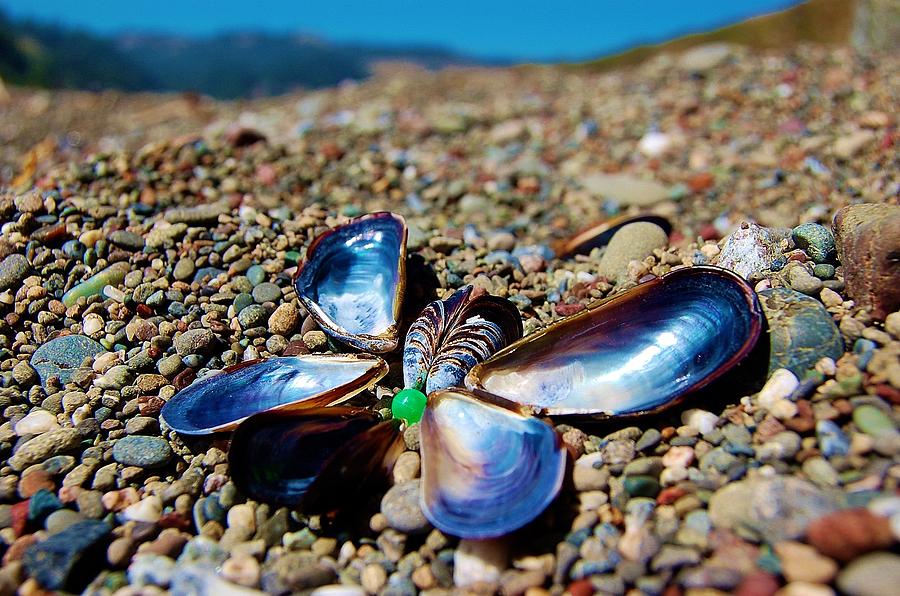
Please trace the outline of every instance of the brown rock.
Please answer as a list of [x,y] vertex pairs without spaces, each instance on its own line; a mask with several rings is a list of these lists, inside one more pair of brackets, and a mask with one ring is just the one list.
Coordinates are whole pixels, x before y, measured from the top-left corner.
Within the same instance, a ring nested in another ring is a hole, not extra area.
[[18,486],[18,490],[21,497],[26,499],[32,497],[39,489],[45,489],[53,492],[56,488],[51,476],[48,472],[38,469],[23,476],[20,481]]
[[867,309],[876,320],[883,320],[890,313],[900,308],[900,286],[896,281],[900,276],[900,206],[883,204],[861,204],[844,207],[835,216],[833,226],[839,258],[843,265],[847,293],[860,306]]
[[874,514],[865,509],[859,508],[838,511],[820,518],[812,522],[807,529],[807,540],[820,552],[835,559],[846,562],[851,560],[864,553],[888,547],[894,542],[888,519]]

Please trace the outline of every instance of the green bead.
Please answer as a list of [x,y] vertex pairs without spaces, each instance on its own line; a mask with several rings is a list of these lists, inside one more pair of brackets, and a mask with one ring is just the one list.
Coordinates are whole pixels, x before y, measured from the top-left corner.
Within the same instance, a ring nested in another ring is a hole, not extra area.
[[419,422],[426,406],[427,398],[425,394],[417,389],[409,388],[402,390],[395,395],[392,401],[391,408],[392,414],[394,418],[405,420],[409,424],[413,424]]

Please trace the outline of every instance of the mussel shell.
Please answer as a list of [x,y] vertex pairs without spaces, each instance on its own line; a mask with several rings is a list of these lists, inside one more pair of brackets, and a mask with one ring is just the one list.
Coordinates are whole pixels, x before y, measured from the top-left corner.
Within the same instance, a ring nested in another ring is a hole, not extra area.
[[521,337],[523,333],[521,318],[516,307],[510,301],[465,285],[445,300],[438,300],[429,304],[408,331],[403,352],[404,381],[407,387],[424,387],[426,393],[461,385],[465,376],[472,367]]
[[465,381],[468,387],[484,390],[550,414],[582,414],[600,417],[643,414],[669,407],[729,371],[749,354],[759,338],[764,319],[755,291],[741,278],[728,270],[712,267],[695,267],[676,270],[647,282],[517,342],[471,370]]
[[406,281],[405,269],[407,228],[403,217],[392,213],[378,212],[355,218],[346,224],[327,231],[317,237],[308,248],[306,261],[298,272],[294,282],[299,299],[327,334],[360,350],[377,353],[390,352],[397,347],[399,339],[399,326]]
[[177,432],[187,435],[199,435],[231,430],[247,417],[257,413],[273,410],[287,410],[329,405],[343,401],[372,386],[387,373],[388,366],[380,357],[364,354],[354,355],[310,355],[272,358],[244,363],[227,368],[221,373],[195,382],[171,398],[162,408],[161,416],[166,424]]
[[642,214],[640,215],[625,215],[613,218],[593,225],[568,238],[555,243],[554,250],[558,258],[566,258],[578,254],[589,254],[593,248],[599,248],[607,245],[617,231],[626,225],[638,222],[646,222],[655,224],[664,230],[666,234],[671,234],[672,224],[664,217],[651,214]]
[[491,395],[477,394],[461,388],[431,393],[421,424],[422,491],[420,500],[424,514],[439,530],[451,535],[466,538],[486,538],[504,535],[523,526],[537,517],[553,500],[561,487],[566,465],[566,452],[556,432],[546,423],[529,415],[525,408]]
[[237,487],[245,494],[257,500],[275,504],[301,508],[308,513],[327,513],[340,510],[359,498],[359,493],[384,480],[404,447],[397,420],[382,421],[376,414],[363,409],[338,406],[282,413],[272,412],[255,415],[243,422],[235,431],[229,451],[230,474]]

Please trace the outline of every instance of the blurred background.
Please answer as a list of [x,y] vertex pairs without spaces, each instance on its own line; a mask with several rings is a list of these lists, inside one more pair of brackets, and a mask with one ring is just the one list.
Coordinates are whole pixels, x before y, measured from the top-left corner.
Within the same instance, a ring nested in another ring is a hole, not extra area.
[[103,0],[44,0],[40,2],[0,1],[0,77],[8,84],[53,88],[140,91],[191,91],[223,99],[258,97],[327,86],[368,77],[383,63],[405,63],[433,69],[451,66],[504,66],[524,64],[566,64],[601,69],[642,60],[659,51],[678,50],[715,41],[735,42],[763,48],[784,46],[802,41],[845,43],[856,34],[861,43],[897,35],[897,17],[893,31],[872,31],[874,24],[886,30],[892,19],[870,19],[871,9],[897,12],[897,2],[842,0],[744,0],[740,2],[650,0],[630,2],[563,0],[555,2],[528,0],[425,2],[410,0],[307,2],[277,0],[249,3],[236,0],[185,2],[177,0],[139,0],[112,4]]

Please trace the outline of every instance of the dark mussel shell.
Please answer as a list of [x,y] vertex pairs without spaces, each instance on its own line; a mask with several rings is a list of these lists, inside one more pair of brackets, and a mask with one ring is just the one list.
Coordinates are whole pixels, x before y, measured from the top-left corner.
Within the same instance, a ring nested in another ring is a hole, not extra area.
[[429,304],[408,331],[403,353],[403,369],[405,386],[423,388],[426,394],[442,389],[461,386],[466,374],[475,365],[489,358],[492,354],[522,337],[523,331],[520,313],[510,301],[465,285],[445,300],[438,300]]
[[568,238],[554,243],[553,248],[558,258],[567,258],[579,254],[588,255],[593,248],[599,248],[607,245],[617,231],[626,225],[639,222],[646,222],[655,224],[664,230],[666,234],[671,234],[672,224],[664,217],[651,214],[642,214],[640,215],[625,215],[613,218],[593,225]]
[[363,351],[381,353],[393,351],[399,343],[399,324],[406,281],[405,271],[407,227],[403,218],[393,213],[379,212],[362,216],[318,236],[309,247],[306,261],[298,272],[294,282],[299,299],[323,329],[338,340]]
[[251,498],[270,503],[302,508],[306,513],[328,513],[340,510],[358,500],[361,492],[385,481],[397,458],[404,449],[399,420],[382,421],[379,416],[363,409],[338,406],[285,412],[268,412],[250,417],[239,426],[233,436],[229,451],[230,474],[237,487]]
[[177,432],[187,435],[199,435],[231,430],[247,417],[257,413],[273,410],[286,410],[329,405],[343,401],[372,386],[387,373],[388,366],[380,357],[364,354],[354,355],[312,355],[270,358],[266,360],[246,362],[227,368],[221,373],[195,382],[171,398],[162,408],[161,416],[166,424]]
[[452,389],[431,394],[421,424],[422,489],[420,503],[427,518],[441,531],[454,536],[476,539],[500,536],[516,530],[536,518],[553,500],[561,487],[566,465],[566,452],[556,432],[546,423],[529,415],[528,409],[503,399],[462,389]]
[[669,407],[729,371],[749,354],[759,338],[764,321],[762,309],[753,288],[733,272],[714,267],[681,268],[654,279],[551,326],[512,345],[471,370],[466,380],[467,387],[481,389],[550,414],[579,414],[599,416],[643,414]]

